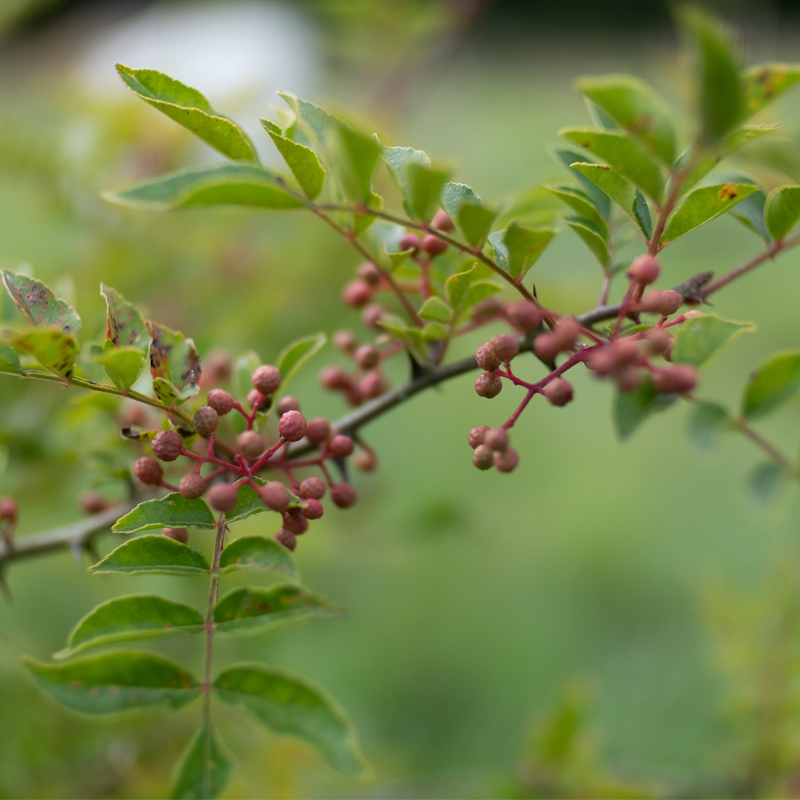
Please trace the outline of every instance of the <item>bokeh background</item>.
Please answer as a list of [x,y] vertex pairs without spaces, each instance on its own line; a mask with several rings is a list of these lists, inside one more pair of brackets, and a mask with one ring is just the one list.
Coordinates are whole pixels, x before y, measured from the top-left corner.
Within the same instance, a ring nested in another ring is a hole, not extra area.
[[[511,476],[474,470],[465,434],[475,424],[500,424],[517,400],[508,390],[490,404],[474,395],[468,376],[426,393],[364,430],[380,457],[380,470],[355,478],[362,501],[348,512],[328,512],[298,549],[304,581],[349,609],[345,620],[294,627],[220,647],[219,663],[256,658],[297,671],[327,685],[352,714],[377,775],[361,785],[333,773],[304,745],[272,736],[242,716],[218,709],[222,737],[241,765],[226,797],[729,796],[743,774],[760,769],[771,792],[792,796],[800,787],[797,636],[800,632],[798,492],[790,486],[765,499],[747,488],[760,456],[744,441],[730,437],[708,452],[695,451],[684,432],[686,408],[675,405],[621,445],[610,426],[610,387],[577,374],[575,403],[563,409],[532,407],[514,430],[521,464]],[[213,152],[128,92],[115,76],[114,62],[160,69],[197,88],[250,131],[266,163],[278,163],[256,121],[279,104],[275,89],[286,89],[362,121],[392,143],[414,146],[458,167],[456,177],[493,202],[518,196],[561,174],[545,150],[561,126],[589,122],[572,82],[580,73],[636,72],[653,83],[687,120],[685,68],[667,3],[416,0],[78,2],[7,0],[0,4],[0,268],[24,265],[75,302],[88,333],[101,333],[105,314],[97,285],[106,281],[157,319],[194,337],[201,352],[255,350],[268,362],[292,338],[318,330],[364,329],[338,295],[358,262],[345,243],[307,217],[229,208],[154,215],[109,206],[99,192],[183,165],[216,160]],[[18,666],[22,653],[46,659],[93,604],[121,593],[158,591],[178,601],[203,603],[204,586],[192,580],[90,577],[65,553],[11,565],[6,577],[14,601],[0,604],[0,797],[163,797],[172,766],[197,724],[198,708],[104,720],[75,717],[36,693]],[[22,505],[20,536],[81,518],[75,497],[99,480],[91,452],[116,437],[112,416],[94,399],[5,377],[0,383],[0,494],[14,494]],[[760,328],[725,350],[704,373],[701,396],[736,407],[746,375],[770,352],[799,347],[800,253],[791,253],[719,294],[715,307],[729,319],[754,319]],[[566,230],[534,268],[539,296],[552,308],[575,313],[594,306],[601,276],[581,242]],[[800,60],[797,3],[741,1],[719,4],[739,28],[750,60]],[[759,248],[753,235],[724,217],[668,249],[662,263],[670,284],[706,269],[725,271]],[[755,149],[748,163],[767,183],[800,182],[800,167],[790,154],[800,126],[799,95],[790,93],[765,118],[784,125],[774,144]],[[336,417],[346,409],[318,388],[311,367],[295,387],[307,414]],[[762,427],[786,453],[796,457],[800,427],[796,402]],[[155,648],[190,666],[200,662],[200,642],[184,638]],[[241,525],[242,532],[271,532],[273,520],[262,514]],[[451,354],[463,356],[484,338],[466,339]],[[328,347],[315,367],[339,359]]]

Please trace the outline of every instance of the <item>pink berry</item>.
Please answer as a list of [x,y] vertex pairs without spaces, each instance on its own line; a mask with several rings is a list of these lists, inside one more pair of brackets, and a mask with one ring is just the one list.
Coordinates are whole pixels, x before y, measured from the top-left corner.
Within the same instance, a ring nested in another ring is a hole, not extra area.
[[570,382],[561,378],[555,378],[548,383],[544,388],[543,393],[547,400],[553,405],[559,407],[564,406],[573,400],[573,388]]
[[481,470],[488,470],[494,466],[494,452],[488,445],[480,444],[473,450],[472,461],[474,466]]
[[509,447],[502,451],[493,451],[493,457],[494,465],[497,470],[502,473],[507,473],[513,471],[517,466],[519,459],[518,453],[513,447]]
[[299,402],[294,396],[284,396],[279,402],[276,408],[278,415],[281,416],[289,411],[300,411],[300,406]]
[[224,415],[230,412],[234,406],[234,399],[232,395],[221,389],[213,389],[208,394],[207,401],[208,405],[220,415]]
[[444,232],[448,232],[454,230],[454,225],[450,217],[443,209],[439,209],[434,216],[430,226]]
[[375,287],[381,283],[382,279],[381,271],[379,269],[373,262],[365,262],[358,267],[357,272],[358,277],[370,286]]
[[524,300],[510,302],[506,308],[506,315],[509,322],[518,330],[522,331],[535,330],[541,325],[542,319],[541,313],[534,303]]
[[297,540],[295,534],[288,530],[282,529],[275,534],[274,539],[289,550],[294,551],[297,545]]
[[657,280],[660,274],[660,268],[658,260],[655,257],[648,254],[644,254],[635,258],[628,269],[627,274],[630,279],[642,285],[647,285],[651,284]]
[[163,478],[163,470],[158,461],[150,457],[142,457],[135,462],[133,471],[135,475],[143,484],[150,485],[159,485]]
[[166,527],[162,529],[162,535],[166,537],[174,540],[182,544],[186,544],[188,541],[188,530],[185,528],[172,528]]
[[301,535],[307,531],[308,527],[308,519],[302,515],[300,508],[292,508],[283,513],[283,528],[290,531],[296,535]]
[[323,418],[315,418],[308,421],[306,431],[306,436],[311,443],[318,445],[328,440],[331,433],[331,426],[327,419]]
[[328,450],[334,457],[347,457],[353,452],[354,446],[353,440],[349,437],[338,433],[337,435],[333,436],[328,444]]
[[487,372],[478,376],[475,382],[475,390],[478,396],[491,399],[497,396],[502,389],[502,379],[494,373]]
[[370,301],[372,297],[372,289],[368,283],[360,279],[356,279],[346,284],[342,291],[342,299],[346,305],[352,308],[361,308],[367,305]]
[[349,377],[341,367],[335,366],[328,366],[321,371],[319,377],[319,382],[323,388],[331,391],[346,390],[350,387],[351,381]]
[[198,434],[206,438],[210,437],[216,430],[218,423],[218,412],[208,405],[204,405],[197,409],[193,416],[193,427]]
[[361,394],[368,399],[374,399],[384,394],[387,389],[387,382],[384,376],[380,370],[375,370],[370,372],[359,382],[358,387]]
[[[93,515],[102,512],[109,508],[109,501],[104,497],[98,493],[93,491],[88,491],[81,494],[79,501],[81,507],[84,512]],[[0,519],[7,519],[3,515],[2,501],[0,501]],[[13,518],[8,521],[15,521]]]
[[236,507],[238,500],[238,492],[237,488],[230,484],[224,483],[219,483],[212,486],[208,492],[207,499],[210,506],[217,511],[229,511]]
[[156,457],[162,461],[171,462],[176,460],[181,454],[183,447],[183,441],[180,435],[173,431],[160,431],[153,440],[151,447]]
[[[0,519],[11,522],[15,522],[17,520],[19,511],[17,502],[12,497],[3,497],[0,501]],[[147,461],[152,461],[160,472],[161,466],[151,458]]]
[[378,304],[373,304],[367,306],[362,313],[361,317],[364,324],[368,327],[380,330],[380,323],[383,318],[388,312],[386,308]]
[[422,247],[422,243],[418,236],[412,233],[407,233],[399,240],[399,250],[402,252],[410,250],[415,252],[420,250]]
[[323,516],[324,510],[323,506],[317,499],[310,498],[305,501],[305,505],[301,510],[303,517],[308,520],[315,520],[320,518]]
[[468,435],[468,440],[469,446],[473,449],[484,443],[485,434],[489,430],[489,426],[481,425],[472,428]]
[[264,437],[254,431],[251,430],[242,432],[237,439],[237,451],[248,458],[253,459],[257,458],[265,452],[266,448],[266,442]]
[[291,496],[286,486],[278,481],[270,481],[260,488],[259,493],[264,503],[271,509],[282,513],[287,509],[291,501]]
[[495,428],[491,428],[485,432],[483,443],[489,447],[494,451],[501,451],[507,448],[509,441],[507,430],[501,427],[497,427]]
[[488,372],[494,371],[500,367],[502,363],[501,359],[496,355],[490,344],[486,343],[481,345],[476,349],[475,356],[478,366],[482,369]]
[[698,379],[696,370],[688,364],[676,364],[676,365],[653,370],[651,376],[653,387],[659,392],[684,394],[691,391],[696,387]]
[[519,345],[516,338],[508,334],[498,334],[491,339],[489,345],[494,354],[504,363],[508,363],[519,354]]
[[371,345],[367,344],[361,346],[355,351],[354,356],[355,361],[361,369],[368,370],[376,366],[380,360],[380,355],[377,349]]
[[445,241],[433,234],[429,234],[424,237],[422,244],[422,248],[432,259],[444,253],[448,249],[448,245]]
[[358,346],[358,338],[354,332],[347,330],[340,330],[335,333],[333,337],[333,343],[336,348],[345,353],[349,354],[354,352]]
[[202,496],[206,487],[206,482],[204,478],[197,473],[188,473],[181,478],[179,484],[179,490],[182,495],[189,499],[195,499]]
[[366,472],[374,471],[377,467],[377,458],[374,452],[370,450],[361,450],[354,459],[355,467],[361,471]]
[[281,416],[278,425],[280,436],[288,441],[293,442],[298,441],[305,436],[307,426],[305,418],[299,411],[291,410]]
[[282,381],[282,377],[280,372],[276,367],[269,365],[264,365],[255,370],[252,376],[252,382],[255,389],[261,394],[265,396],[269,396],[275,393],[280,386]]
[[337,507],[344,509],[348,508],[354,504],[357,500],[357,492],[349,483],[337,483],[331,489],[331,499]]
[[320,477],[310,477],[305,479],[300,483],[298,491],[301,498],[308,499],[320,500],[324,497],[326,490],[326,484]]

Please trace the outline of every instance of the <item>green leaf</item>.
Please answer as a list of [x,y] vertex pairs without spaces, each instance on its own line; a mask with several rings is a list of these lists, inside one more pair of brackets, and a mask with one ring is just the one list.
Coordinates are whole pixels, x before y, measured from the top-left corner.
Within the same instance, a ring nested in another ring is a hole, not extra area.
[[800,64],[770,63],[749,67],[742,76],[746,112],[748,116],[755,114],[797,83],[800,79]]
[[375,139],[355,131],[343,124],[339,124],[332,134],[330,146],[335,155],[334,165],[346,197],[353,201],[368,204],[372,197],[372,178],[381,154],[381,146]]
[[693,405],[688,420],[688,433],[695,445],[702,450],[706,450],[710,448],[720,433],[733,425],[729,414],[725,408],[714,403],[706,402],[700,402]]
[[203,726],[191,741],[184,754],[170,795],[171,800],[200,800],[219,797],[230,782],[234,769],[233,764],[209,722],[204,722]]
[[715,354],[717,350],[741,333],[754,331],[756,326],[749,322],[736,322],[723,319],[715,314],[704,314],[700,316],[691,317],[681,324],[675,337],[672,353],[672,361],[690,364],[696,367],[702,366]]
[[204,500],[200,498],[192,499],[185,498],[178,492],[172,492],[164,497],[143,502],[117,521],[112,528],[114,532],[126,534],[148,529],[167,527],[189,527],[210,529],[216,527],[216,520]]
[[39,363],[49,371],[62,376],[70,375],[79,351],[79,346],[75,337],[63,332],[59,327],[30,330],[13,335],[9,338],[9,342],[16,351],[33,356]]
[[249,351],[236,359],[234,363],[233,372],[233,384],[235,389],[235,393],[241,402],[245,404],[247,395],[253,388],[252,375],[255,371],[262,363],[257,353],[253,351]]
[[773,461],[766,461],[757,464],[748,477],[748,486],[757,501],[764,506],[775,497],[785,480],[786,475],[782,467]]
[[441,190],[450,175],[450,170],[435,169],[423,164],[411,162],[406,167],[406,178],[408,189],[405,205],[410,216],[414,219],[425,221],[429,221],[439,206]]
[[614,420],[618,435],[621,441],[626,441],[645,420],[653,414],[666,408],[674,402],[676,395],[666,395],[656,392],[647,376],[637,390],[630,392],[618,392],[615,397],[613,413]]
[[764,215],[764,209],[767,197],[760,188],[751,194],[734,207],[729,213],[736,219],[756,233],[768,243],[772,242],[772,237],[766,227]]
[[428,342],[435,341],[444,341],[447,337],[447,332],[443,326],[435,322],[428,322],[421,331],[423,339]]
[[166,536],[147,534],[127,541],[115,549],[99,562],[89,568],[90,573],[99,574],[111,573],[188,575],[209,574],[210,564],[199,551]]
[[777,241],[783,239],[795,225],[800,217],[800,186],[782,186],[771,191],[767,197],[764,208],[764,214],[766,226],[772,237]]
[[743,401],[743,415],[754,418],[766,416],[791,398],[800,391],[800,351],[792,351],[773,356],[762,364],[749,378]]
[[318,352],[323,348],[327,341],[327,337],[323,332],[296,340],[283,349],[278,357],[277,366],[282,376],[282,381],[278,394],[284,393],[288,385],[306,363]]
[[563,219],[571,229],[574,230],[592,252],[604,269],[608,268],[610,264],[610,259],[607,242],[605,241],[599,228],[589,219],[573,216],[568,216]]
[[744,95],[738,60],[734,56],[731,35],[719,21],[697,7],[684,6],[680,11],[679,18],[695,49],[699,107],[703,137],[709,145],[722,138],[742,119],[744,111]]
[[200,694],[199,686],[191,675],[170,661],[149,654],[132,652],[114,652],[54,665],[37,662],[29,658],[23,658],[23,664],[39,689],[56,702],[72,710],[86,714],[108,714],[158,705],[179,709],[191,702]]
[[278,91],[278,94],[294,112],[298,125],[312,145],[324,151],[329,133],[335,127],[340,124],[339,120],[311,102],[299,98],[291,93]]
[[236,160],[258,160],[253,144],[247,134],[233,121],[213,109],[201,93],[155,70],[133,69],[117,63],[117,71],[124,83],[142,99],[190,131],[227,157]]
[[671,166],[675,158],[676,134],[670,110],[664,100],[647,84],[635,77],[627,75],[606,75],[598,77],[585,77],[577,81],[577,88],[631,136],[660,158],[666,165]]
[[485,207],[480,198],[467,185],[455,183],[446,183],[442,191],[442,202],[445,209],[464,238],[470,245],[477,246],[482,245],[488,235],[495,217],[497,213]]
[[299,580],[299,572],[295,562],[289,550],[275,540],[260,536],[246,536],[235,540],[224,548],[220,557],[219,567],[221,572],[230,572],[238,569],[255,568],[276,571],[283,573],[295,580]]
[[6,342],[0,341],[0,373],[19,375],[24,375],[25,373],[21,366],[18,355],[14,349]]
[[103,193],[103,197],[111,202],[153,211],[161,211],[193,205],[238,205],[264,208],[274,210],[286,210],[300,208],[305,204],[286,190],[280,177],[274,172],[256,164],[238,163],[221,163],[212,165],[185,169],[144,181],[119,191]]
[[611,207],[609,196],[598,188],[594,183],[574,168],[575,163],[586,163],[585,154],[565,147],[553,147],[548,150],[554,159],[569,169],[581,185],[583,189],[590,197],[594,206],[607,221],[609,218]]
[[[146,351],[137,347],[129,346],[115,347],[108,339],[101,353],[95,356],[93,360],[102,365],[109,377],[116,386],[126,391],[130,389],[143,371],[147,355]],[[176,395],[180,394],[176,390]]]
[[491,281],[486,280],[484,281],[475,281],[469,288],[463,302],[463,308],[468,309],[498,292],[503,288]]
[[428,155],[423,151],[402,147],[390,147],[382,145],[381,157],[393,182],[403,197],[411,196],[407,169],[414,164],[426,167],[431,167],[431,161]]
[[449,322],[452,317],[452,311],[439,297],[429,297],[423,304],[418,313],[422,319],[445,323]]
[[730,209],[746,197],[759,190],[755,184],[721,184],[694,189],[686,195],[668,221],[661,240],[661,244],[666,244],[713,219]]
[[620,206],[625,213],[632,219],[648,241],[652,235],[652,223],[648,205],[642,194],[621,175],[609,166],[577,162],[572,164],[572,168],[587,178],[609,197]]
[[17,307],[28,322],[36,328],[55,328],[78,339],[81,332],[81,319],[73,308],[63,300],[56,297],[52,291],[43,283],[28,276],[15,273],[3,269],[0,273],[5,288]]
[[476,269],[476,264],[468,269],[448,277],[445,282],[445,291],[448,303],[454,310],[458,310],[465,297],[470,285]]
[[255,587],[242,587],[234,589],[221,598],[214,609],[214,619],[219,633],[258,633],[289,621],[298,621],[314,617],[327,617],[342,616],[343,610],[326,598],[311,592],[294,583],[282,583],[265,588]]
[[555,231],[551,228],[544,228],[534,229],[522,226],[516,223],[511,223],[504,233],[503,240],[507,250],[507,261],[509,273],[517,280],[521,280],[537,260],[555,235]]
[[66,649],[56,654],[56,658],[69,657],[82,650],[120,642],[185,633],[196,633],[203,630],[203,616],[193,608],[155,595],[131,595],[112,599],[99,605],[81,620],[70,634]]
[[[605,220],[587,194],[580,189],[570,186],[558,184],[544,187],[569,206],[581,216],[591,220],[600,230],[606,241],[609,237],[608,227]],[[610,170],[609,167],[603,166],[599,169]],[[620,176],[619,180],[626,183]]]
[[283,671],[258,665],[242,665],[226,669],[215,680],[214,685],[220,699],[229,704],[243,706],[277,733],[295,736],[315,746],[332,766],[345,773],[362,776],[366,771],[366,765],[359,747],[354,729],[337,702],[319,687]]
[[638,186],[656,202],[660,200],[664,186],[664,178],[659,167],[639,145],[625,134],[606,131],[599,131],[589,128],[573,128],[561,129],[558,133],[600,157],[623,176]]
[[262,124],[307,197],[312,200],[316,199],[322,190],[325,180],[326,174],[317,155],[311,148],[307,147],[281,135],[279,129],[277,131],[271,128],[267,120],[261,119]]
[[225,512],[226,522],[231,523],[244,519],[255,514],[265,512],[270,510],[252,486],[246,484],[239,487],[237,505],[232,509]]

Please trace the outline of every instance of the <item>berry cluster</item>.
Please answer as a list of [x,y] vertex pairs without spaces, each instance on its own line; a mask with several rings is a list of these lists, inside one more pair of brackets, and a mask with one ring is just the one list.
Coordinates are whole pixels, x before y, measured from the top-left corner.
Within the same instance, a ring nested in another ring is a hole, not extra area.
[[356,334],[348,330],[340,330],[334,334],[333,340],[334,346],[353,360],[355,369],[349,373],[339,366],[331,365],[324,368],[321,372],[319,378],[321,386],[328,391],[341,392],[350,406],[357,407],[366,400],[378,398],[387,391],[389,386],[381,367],[382,360],[398,351],[388,347],[381,351],[371,344],[361,344]]
[[[354,452],[355,444],[351,438],[334,430],[326,418],[305,419],[296,398],[284,395],[277,404],[277,437],[271,445],[254,427],[260,413],[272,407],[273,399],[282,382],[282,375],[275,366],[266,365],[258,368],[252,375],[253,388],[247,398],[248,411],[227,391],[216,387],[208,391],[206,404],[198,408],[193,415],[194,434],[186,431],[162,430],[151,441],[152,456],[141,456],[134,465],[134,473],[141,483],[177,491],[189,500],[204,497],[214,510],[225,513],[237,508],[240,487],[248,485],[255,491],[266,507],[281,514],[282,526],[274,538],[293,551],[296,546],[297,536],[306,532],[310,520],[319,519],[323,514],[322,500],[329,491],[333,504],[342,509],[352,506],[357,500],[356,490],[347,482],[334,482],[326,462],[333,461],[339,465]],[[246,429],[237,435],[233,447],[218,439],[221,418],[235,411],[245,418]],[[176,486],[166,481],[164,463],[171,464],[182,458],[194,461],[194,468],[180,477]],[[316,457],[291,460],[290,445],[304,439],[318,450]],[[264,483],[259,475],[263,470],[278,470],[289,485],[275,479]],[[164,535],[185,543],[188,534],[185,529],[164,528]],[[363,468],[375,468],[374,453],[366,448],[359,454]],[[298,479],[295,474],[298,469],[317,467],[323,475]],[[84,505],[87,511],[98,510],[94,501],[88,497]],[[211,469],[204,475],[201,471],[207,464]]]
[[[511,326],[523,335],[521,339],[509,334],[499,334],[477,348],[474,359],[483,371],[475,380],[475,391],[481,397],[492,399],[501,393],[504,379],[526,390],[525,397],[503,426],[492,428],[484,425],[472,428],[467,439],[473,451],[473,464],[482,471],[493,467],[502,472],[511,472],[518,464],[518,454],[509,444],[508,432],[532,398],[539,393],[553,406],[561,407],[572,401],[574,393],[572,384],[561,376],[575,365],[583,363],[596,377],[613,379],[620,392],[633,392],[648,379],[656,392],[667,394],[688,394],[697,385],[697,371],[688,364],[653,364],[654,357],[670,362],[673,338],[668,329],[701,312],[691,311],[669,318],[679,310],[684,301],[678,292],[671,290],[644,289],[659,278],[660,269],[657,259],[649,254],[634,259],[628,270],[629,285],[615,325],[607,337],[581,325],[575,318],[558,316],[529,301],[510,302],[500,314]],[[550,373],[536,383],[525,382],[513,373],[511,363],[524,350],[532,350],[539,360],[550,367]],[[657,314],[661,319],[652,327],[638,325],[641,313]],[[638,327],[631,332],[622,332],[622,326],[626,318],[634,319]],[[557,367],[556,360],[563,353],[567,358]]]

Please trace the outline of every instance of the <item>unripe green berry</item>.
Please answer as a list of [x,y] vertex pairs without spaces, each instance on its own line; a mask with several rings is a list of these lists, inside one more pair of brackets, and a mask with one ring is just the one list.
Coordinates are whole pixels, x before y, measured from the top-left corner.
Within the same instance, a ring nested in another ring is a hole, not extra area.
[[305,418],[299,411],[291,410],[280,417],[278,425],[279,435],[284,439],[291,442],[298,441],[304,437],[306,432],[307,426]]
[[233,485],[226,483],[219,483],[212,486],[209,490],[207,496],[207,501],[212,508],[218,511],[229,511],[236,507],[238,500],[238,489]]
[[197,473],[189,473],[181,477],[179,484],[179,491],[186,499],[195,499],[201,497],[205,491],[206,485],[205,479]]
[[502,473],[507,473],[513,471],[517,466],[519,459],[519,454],[513,447],[508,447],[502,451],[493,451],[493,457],[494,465],[497,470]]
[[255,370],[252,376],[252,382],[255,389],[262,395],[267,396],[274,394],[280,386],[282,381],[282,377],[280,372],[276,367],[269,365],[264,365]]
[[502,389],[502,379],[494,373],[490,372],[485,372],[477,377],[475,383],[475,390],[478,396],[491,399],[497,396]]
[[316,499],[310,498],[305,501],[305,506],[301,510],[303,517],[308,520],[315,520],[320,518],[323,516],[324,510],[323,505]]
[[193,414],[193,427],[198,434],[206,438],[210,437],[216,430],[218,423],[218,412],[208,405],[203,405]]
[[519,354],[519,345],[516,338],[508,334],[498,334],[493,337],[489,343],[490,348],[494,353],[503,363],[508,363]]
[[331,489],[330,495],[332,500],[337,507],[344,509],[348,508],[354,504],[357,500],[357,492],[350,484],[342,482],[334,485]]
[[329,421],[324,418],[315,418],[308,421],[306,429],[306,436],[312,444],[318,445],[328,440],[331,434],[331,427]]
[[300,497],[304,499],[309,499],[320,500],[324,497],[326,490],[326,485],[324,481],[318,477],[310,477],[305,479],[300,483],[298,491]]
[[180,455],[183,449],[183,441],[180,435],[173,431],[160,431],[153,440],[151,447],[156,457],[162,461],[171,462],[175,461]]
[[355,351],[354,356],[355,361],[361,369],[368,370],[376,366],[380,360],[380,353],[373,345],[365,344],[360,347]]
[[506,308],[506,316],[510,324],[518,330],[522,331],[535,330],[541,325],[542,319],[541,313],[534,303],[524,300],[510,302]]
[[505,450],[509,442],[509,437],[506,429],[502,427],[495,427],[486,431],[484,438],[483,443],[489,447],[494,451],[500,451]]
[[281,416],[290,411],[300,411],[300,406],[299,402],[294,396],[284,396],[279,402],[276,408],[278,415]]
[[337,434],[331,438],[328,444],[328,450],[334,457],[346,457],[352,454],[354,447],[353,440],[348,436],[341,434]]
[[182,544],[187,544],[188,540],[188,530],[185,528],[172,528],[166,527],[161,530],[163,536],[174,540]]
[[136,477],[145,485],[159,485],[163,478],[163,470],[159,462],[153,458],[149,457],[142,457],[135,462],[133,470]]
[[237,439],[237,451],[248,458],[255,459],[264,453],[266,449],[266,443],[264,437],[254,431],[251,430],[242,432]]
[[489,426],[481,425],[472,428],[468,435],[469,446],[473,449],[484,443],[485,433],[490,430]]
[[208,392],[207,404],[221,416],[230,412],[234,406],[234,397],[229,393],[221,389],[214,389]]
[[291,496],[289,491],[285,485],[277,481],[270,481],[260,488],[259,493],[264,504],[272,510],[283,513],[287,509],[291,501]]
[[490,344],[486,343],[481,345],[476,349],[475,356],[478,366],[482,369],[488,372],[494,371],[500,367],[502,363],[501,359],[496,355]]
[[474,466],[481,470],[487,470],[493,467],[494,463],[493,457],[495,452],[487,445],[481,444],[474,449],[472,457],[472,462]]
[[342,291],[342,299],[345,304],[352,308],[361,308],[367,305],[371,301],[373,291],[369,284],[359,278],[346,284]]
[[548,383],[543,389],[543,393],[546,398],[553,406],[560,407],[564,406],[573,400],[573,388],[570,382],[561,378],[555,378]]

